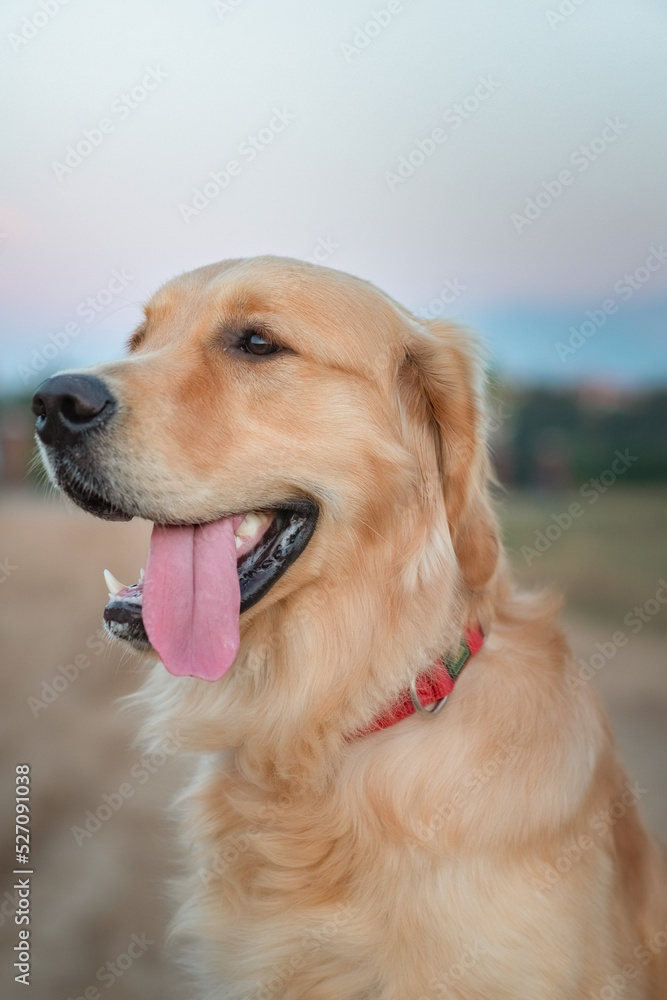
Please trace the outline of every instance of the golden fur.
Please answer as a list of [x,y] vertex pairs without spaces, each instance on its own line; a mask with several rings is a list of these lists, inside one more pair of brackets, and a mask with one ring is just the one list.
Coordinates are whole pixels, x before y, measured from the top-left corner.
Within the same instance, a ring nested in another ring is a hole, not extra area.
[[[320,505],[318,528],[302,555],[261,601],[241,617],[241,647],[232,670],[216,684],[171,676],[157,663],[139,697],[149,712],[147,738],[158,745],[168,731],[196,756],[198,772],[180,800],[188,866],[176,927],[207,1000],[438,1000],[573,1000],[584,997],[663,1000],[667,995],[667,907],[662,859],[636,815],[638,795],[616,760],[609,728],[591,685],[580,683],[552,603],[513,591],[491,502],[479,355],[470,335],[446,322],[419,319],[366,282],[329,269],[269,256],[213,265],[172,280],[152,298],[127,360],[91,369],[111,385],[125,408],[105,457],[122,496],[130,496],[156,519],[208,520],[223,511],[258,509],[302,493]],[[351,739],[441,654],[456,649],[466,622],[480,621],[489,634],[437,719],[413,716],[384,731]],[[291,351],[256,363],[231,359],[219,331],[234,327],[268,329]]]

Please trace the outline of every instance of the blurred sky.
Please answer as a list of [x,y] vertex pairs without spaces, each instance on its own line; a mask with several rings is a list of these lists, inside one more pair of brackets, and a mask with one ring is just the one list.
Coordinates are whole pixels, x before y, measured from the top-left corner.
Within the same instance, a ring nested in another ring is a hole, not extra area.
[[[4,98],[1,115],[3,146],[0,213],[2,296],[0,375],[4,389],[34,386],[46,372],[115,355],[139,318],[139,306],[166,278],[223,257],[271,253],[310,257],[370,279],[415,310],[441,312],[475,326],[489,342],[493,364],[509,379],[548,382],[601,379],[625,385],[667,382],[667,256],[666,148],[667,144],[667,7],[658,0],[338,0],[333,3],[248,1],[125,0],[4,0],[0,14]],[[239,165],[230,182],[195,213],[182,209],[231,160]],[[89,153],[66,163],[66,150],[87,138]],[[538,203],[525,223],[528,199]]]

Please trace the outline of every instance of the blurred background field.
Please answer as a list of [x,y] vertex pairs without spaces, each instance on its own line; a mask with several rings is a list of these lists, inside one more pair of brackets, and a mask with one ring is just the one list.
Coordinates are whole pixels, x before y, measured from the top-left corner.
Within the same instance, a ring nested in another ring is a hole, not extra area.
[[[579,518],[541,554],[535,546],[536,535],[555,523],[551,515],[562,516],[573,502],[581,502],[578,491],[552,494],[510,491],[501,502],[505,541],[519,579],[528,587],[552,583],[566,596],[568,607],[601,624],[616,624],[623,629],[623,617],[652,598],[659,586],[659,580],[667,575],[667,486],[658,484],[630,486],[618,484],[591,507],[585,507]],[[659,612],[651,616],[650,631],[667,633],[667,607],[665,615]]]

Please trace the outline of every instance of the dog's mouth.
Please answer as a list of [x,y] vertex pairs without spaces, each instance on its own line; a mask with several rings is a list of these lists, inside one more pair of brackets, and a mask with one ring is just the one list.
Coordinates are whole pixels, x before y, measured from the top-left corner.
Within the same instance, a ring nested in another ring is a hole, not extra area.
[[146,568],[137,582],[127,587],[105,572],[110,599],[104,610],[104,625],[111,636],[125,641],[140,651],[155,650],[169,673],[211,680],[220,679],[233,663],[240,643],[240,615],[262,599],[307,547],[315,529],[320,509],[312,500],[300,497],[198,523],[164,523],[157,512],[145,509],[129,498],[119,503],[96,475],[85,474],[71,462],[51,462],[51,473],[61,489],[82,509],[105,520],[128,521],[135,516],[155,521]]
[[[278,507],[233,515],[201,524],[155,524],[146,569],[135,584],[125,586],[105,571],[110,599],[103,614],[107,632],[143,651],[154,648],[171,674],[192,676],[211,681],[221,678],[234,661],[239,645],[239,616],[260,600],[301,554],[313,535],[319,510],[311,501],[295,500]],[[110,511],[114,519],[130,519],[121,511],[107,504],[107,518]]]

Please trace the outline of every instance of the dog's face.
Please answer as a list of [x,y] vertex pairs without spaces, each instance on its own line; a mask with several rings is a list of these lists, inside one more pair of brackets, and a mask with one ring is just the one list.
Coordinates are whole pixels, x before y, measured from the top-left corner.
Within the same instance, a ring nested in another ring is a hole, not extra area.
[[[336,585],[359,560],[358,550],[389,534],[401,548],[397,560],[421,557],[406,539],[420,536],[418,546],[434,545],[433,532],[438,532],[440,554],[474,591],[488,580],[495,560],[495,538],[485,502],[485,465],[471,364],[453,330],[439,337],[373,287],[342,273],[280,258],[256,258],[207,266],[169,282],[147,303],[144,322],[130,339],[127,359],[78,372],[62,373],[40,386],[35,396],[38,441],[50,476],[76,503],[97,516],[115,519],[144,518],[156,523],[145,585],[113,594],[105,616],[112,633],[146,649],[150,640],[166,660],[182,658],[195,639],[184,635],[186,617],[195,615],[204,642],[229,633],[227,617],[266,607],[317,579]],[[206,602],[185,594],[188,574],[213,589],[213,599],[230,604],[221,623]],[[196,674],[214,680],[234,659],[232,650]],[[173,673],[190,673],[189,664],[166,663]],[[471,518],[477,516],[478,541],[472,541]],[[210,631],[200,619],[210,612],[214,619]],[[218,570],[232,579],[218,585]]]

